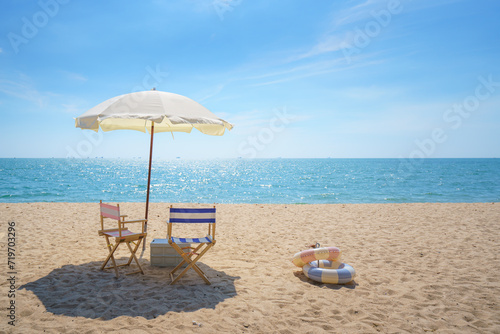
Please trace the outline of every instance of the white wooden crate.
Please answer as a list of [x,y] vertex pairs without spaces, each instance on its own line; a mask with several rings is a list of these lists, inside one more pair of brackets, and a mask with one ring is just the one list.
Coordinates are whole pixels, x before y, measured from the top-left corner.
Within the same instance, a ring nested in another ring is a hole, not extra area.
[[[165,267],[174,267],[178,265],[182,261],[182,257],[172,248],[168,242],[168,239],[154,239],[150,244],[150,262],[152,266]],[[185,244],[177,244],[182,248],[191,246],[186,242]],[[185,252],[189,252],[188,248]]]

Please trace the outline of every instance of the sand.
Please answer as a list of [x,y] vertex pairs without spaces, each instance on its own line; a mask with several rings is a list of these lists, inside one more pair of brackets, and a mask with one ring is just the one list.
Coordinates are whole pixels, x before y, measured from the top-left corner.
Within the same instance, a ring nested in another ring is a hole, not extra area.
[[[165,238],[168,204],[153,203],[151,207],[147,246],[141,260],[146,274],[123,275],[129,268],[121,268],[118,280],[112,271],[100,271],[100,264],[107,254],[104,238],[98,236],[98,204],[32,203],[17,204],[1,203],[0,207],[1,221],[0,235],[2,276],[0,286],[0,332],[19,333],[245,333],[500,333],[500,203],[450,204],[255,205],[217,205],[217,244],[201,261],[200,266],[213,282],[208,286],[191,270],[177,285],[169,286],[169,268],[151,267],[149,242],[154,238]],[[357,276],[351,284],[343,285],[324,284],[309,280],[291,261],[292,255],[317,242],[324,246],[337,246],[343,251],[342,260],[355,268]],[[8,221],[14,221],[16,230],[15,261],[15,298],[7,297],[10,287],[7,263]],[[122,212],[133,218],[141,218],[145,205],[138,203],[122,203]],[[8,324],[8,307],[11,300],[15,301],[15,327]],[[128,251],[123,247],[117,257],[124,260]]]

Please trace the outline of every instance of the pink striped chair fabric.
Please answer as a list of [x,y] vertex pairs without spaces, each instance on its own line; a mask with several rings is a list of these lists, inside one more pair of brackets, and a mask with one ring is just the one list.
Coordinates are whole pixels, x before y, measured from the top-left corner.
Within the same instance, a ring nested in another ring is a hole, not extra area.
[[100,205],[101,215],[105,217],[117,220],[120,220],[120,213],[119,206],[115,206],[103,203],[100,203]]

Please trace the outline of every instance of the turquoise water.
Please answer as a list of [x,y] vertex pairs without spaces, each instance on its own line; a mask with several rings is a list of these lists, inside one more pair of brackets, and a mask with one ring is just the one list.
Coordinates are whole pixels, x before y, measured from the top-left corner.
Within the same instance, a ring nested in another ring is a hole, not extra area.
[[[397,203],[420,202],[500,202],[500,159],[416,159],[412,161],[400,159],[272,159],[252,160],[244,159],[201,161],[180,159],[172,161],[154,161],[153,166],[151,194],[150,201],[155,202],[247,203]],[[94,202],[101,200],[115,202],[145,202],[147,179],[147,162],[143,160],[95,159],[0,159],[0,202]]]

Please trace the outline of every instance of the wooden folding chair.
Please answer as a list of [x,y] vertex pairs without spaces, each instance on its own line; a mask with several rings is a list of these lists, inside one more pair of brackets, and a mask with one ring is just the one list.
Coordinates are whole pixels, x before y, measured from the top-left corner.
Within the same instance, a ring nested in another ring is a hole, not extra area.
[[[170,215],[168,223],[168,241],[172,248],[176,250],[183,259],[169,274],[172,280],[170,284],[174,284],[191,268],[199,274],[206,284],[211,284],[204,272],[195,264],[209,249],[215,245],[216,208],[184,208],[174,208],[170,206]],[[172,227],[174,223],[201,223],[208,224],[208,233],[205,237],[199,238],[181,238],[172,236]],[[183,243],[198,244],[196,247],[186,247],[182,248],[178,245]],[[174,279],[175,272],[181,268],[185,264],[187,264],[183,271]],[[184,249],[190,249],[186,253]]]
[[[109,253],[106,259],[102,265],[101,270],[114,268],[117,277],[119,278],[118,267],[123,266],[129,266],[133,259],[139,268],[139,270],[126,274],[140,273],[144,274],[143,270],[136,256],[136,253],[142,240],[146,237],[147,233],[145,233],[145,224],[147,220],[142,220],[124,221],[126,215],[120,215],[120,209],[118,203],[116,206],[102,203],[100,200],[100,210],[101,230],[98,231],[98,235],[106,237],[106,242]],[[127,263],[123,264],[117,265],[114,256],[115,252],[120,244],[126,243],[131,254]],[[142,223],[142,231],[139,233],[135,233],[129,230],[125,225],[131,223]],[[114,220],[118,228],[104,229],[104,221],[106,218]],[[112,265],[106,268],[106,266],[110,259],[112,261]],[[110,238],[114,238],[115,243],[114,245],[110,242]],[[133,249],[130,244],[136,245]]]

